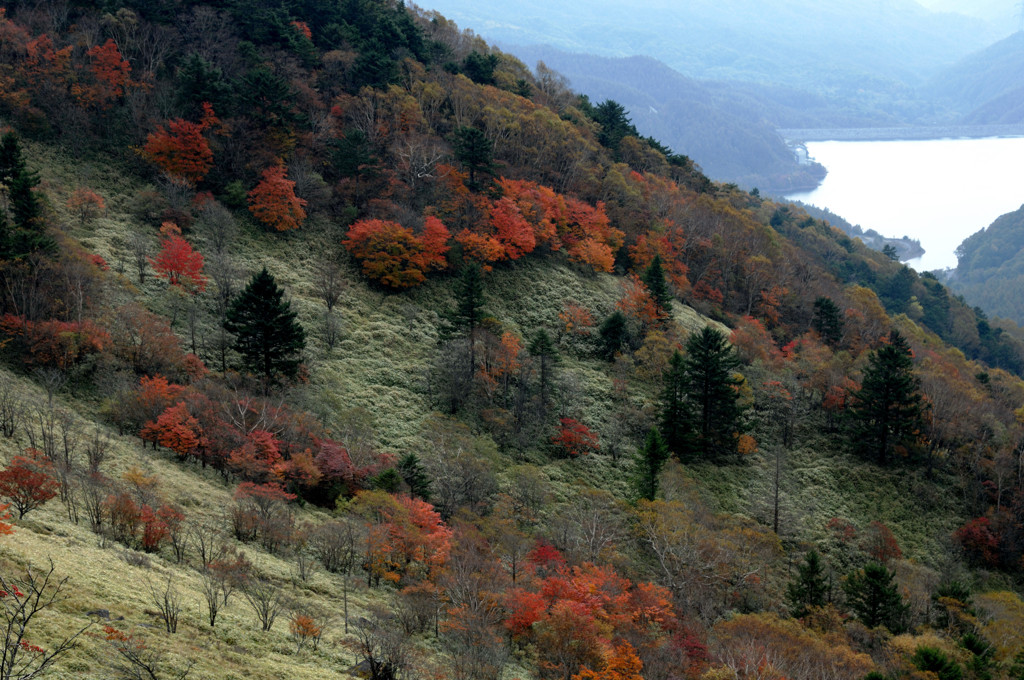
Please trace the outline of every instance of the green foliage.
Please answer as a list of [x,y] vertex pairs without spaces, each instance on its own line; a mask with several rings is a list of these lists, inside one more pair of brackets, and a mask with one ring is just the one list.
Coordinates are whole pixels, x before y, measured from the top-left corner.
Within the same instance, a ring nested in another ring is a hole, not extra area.
[[399,471],[394,468],[387,468],[376,475],[369,480],[372,488],[391,493],[396,493],[400,491],[402,486],[403,478]]
[[455,285],[456,307],[449,315],[449,321],[457,333],[466,337],[470,336],[481,324],[488,314],[484,307],[486,303],[484,291],[484,286],[481,266],[476,262],[468,262],[463,268]]
[[787,598],[792,615],[799,618],[807,614],[809,607],[822,607],[827,603],[828,589],[828,584],[825,572],[825,567],[818,552],[812,549],[805,557],[805,561],[799,565],[796,577],[787,587]]
[[732,372],[742,364],[723,333],[706,325],[702,330],[691,335],[687,342],[685,358],[673,355],[666,373],[662,402],[661,423],[662,433],[671,450],[684,459],[714,459],[737,453],[737,436],[744,428],[744,408],[740,405],[737,387],[744,381]]
[[904,603],[894,578],[895,574],[882,565],[871,561],[861,570],[849,574],[844,585],[848,606],[859,620],[870,628],[883,626],[895,633],[902,632],[906,626],[905,621],[909,606]]
[[652,297],[664,315],[669,316],[671,309],[671,304],[672,296],[666,278],[660,255],[655,255],[648,267],[644,272],[642,279]]
[[411,452],[399,459],[398,470],[403,480],[410,490],[410,494],[425,501],[430,501],[430,479],[419,458],[415,453]]
[[818,297],[814,303],[813,310],[812,327],[826,344],[833,348],[838,346],[842,339],[843,327],[843,320],[841,310],[830,297]]
[[265,380],[273,380],[279,375],[295,377],[300,363],[299,355],[305,347],[305,332],[296,320],[296,313],[292,311],[290,302],[284,300],[284,292],[265,267],[258,274],[254,275],[243,291],[233,300],[226,313],[224,328],[235,336],[234,349],[242,356],[243,364],[248,370],[262,375]]
[[498,66],[499,60],[498,56],[494,54],[482,54],[474,50],[467,55],[462,63],[462,71],[472,80],[477,83],[487,85],[495,85],[494,70]]
[[493,144],[483,131],[475,127],[465,126],[456,129],[453,134],[454,157],[469,171],[468,186],[472,191],[481,190],[482,186],[478,179],[478,174],[493,174],[494,170],[493,155]]
[[919,670],[928,672],[935,673],[940,680],[962,680],[962,669],[959,664],[944,654],[941,650],[932,647],[922,646],[917,648],[912,658],[912,662]]
[[629,334],[627,318],[620,310],[616,310],[605,319],[599,328],[599,354],[605,361],[613,361],[616,355],[629,344]]
[[35,190],[40,181],[38,175],[28,169],[18,139],[14,133],[8,132],[0,139],[0,185],[6,185],[7,211],[9,215],[0,211],[0,260],[22,259],[35,253],[52,254],[56,249],[56,242],[46,233],[41,201]]
[[960,640],[962,646],[972,654],[964,666],[976,680],[992,680],[997,667],[996,656],[996,648],[981,635],[973,631],[968,631]]
[[644,444],[638,451],[635,457],[634,483],[635,493],[638,498],[651,501],[655,500],[658,490],[660,473],[669,456],[669,450],[660,433],[655,427],[648,431]]
[[923,427],[922,416],[924,408],[919,390],[920,382],[914,372],[910,348],[905,338],[894,329],[889,335],[888,343],[869,356],[869,363],[864,372],[861,388],[852,394],[853,403],[849,410],[851,438],[854,448],[864,455],[874,457],[879,464],[884,465],[889,461],[894,451],[899,450],[909,455],[915,451],[920,431]]

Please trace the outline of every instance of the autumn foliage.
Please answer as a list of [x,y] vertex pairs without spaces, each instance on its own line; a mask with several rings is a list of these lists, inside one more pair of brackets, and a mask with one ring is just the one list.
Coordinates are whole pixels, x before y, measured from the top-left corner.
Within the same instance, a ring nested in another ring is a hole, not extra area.
[[170,285],[183,287],[195,292],[202,292],[205,288],[207,280],[203,273],[204,258],[180,234],[180,229],[172,223],[166,221],[160,229],[165,237],[161,243],[161,249],[157,257],[150,260],[158,276],[167,279]]
[[402,288],[414,286],[424,281],[428,272],[446,268],[445,253],[450,249],[447,244],[450,234],[441,221],[435,217],[429,216],[424,219],[423,233],[416,235],[412,230],[394,222],[377,219],[358,221],[351,226],[344,244],[354,257],[361,261],[363,273],[369,278],[391,288]]
[[248,194],[249,211],[260,223],[277,231],[286,231],[300,228],[306,219],[305,200],[296,196],[294,189],[295,182],[287,179],[287,169],[282,161],[263,170],[260,182]]
[[572,418],[562,417],[560,421],[559,431],[552,439],[552,444],[562,451],[564,455],[571,458],[599,452],[600,448],[597,435],[582,423]]
[[4,498],[17,510],[19,519],[23,518],[27,513],[41,506],[56,496],[61,486],[55,477],[53,463],[37,450],[29,449],[24,456],[15,456],[7,467],[0,471],[0,497]]
[[197,123],[180,119],[169,120],[166,129],[162,126],[148,136],[142,151],[143,157],[156,165],[160,170],[193,186],[205,179],[213,164],[213,152],[206,134],[209,129],[220,129],[220,122],[209,103],[204,102],[202,119]]

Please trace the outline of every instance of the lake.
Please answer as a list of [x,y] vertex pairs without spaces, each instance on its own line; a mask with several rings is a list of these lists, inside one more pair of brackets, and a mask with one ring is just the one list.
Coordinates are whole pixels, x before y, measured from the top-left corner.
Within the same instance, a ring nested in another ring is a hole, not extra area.
[[786,197],[827,209],[866,230],[873,229],[886,236],[918,238],[926,252],[923,256],[907,263],[919,271],[956,267],[955,250],[966,237],[989,225],[1000,215],[1016,210],[1024,203],[1024,137],[1010,138],[954,139],[899,141],[836,141],[810,142],[806,144],[810,156],[828,168],[828,175],[819,188],[813,191],[793,194]]

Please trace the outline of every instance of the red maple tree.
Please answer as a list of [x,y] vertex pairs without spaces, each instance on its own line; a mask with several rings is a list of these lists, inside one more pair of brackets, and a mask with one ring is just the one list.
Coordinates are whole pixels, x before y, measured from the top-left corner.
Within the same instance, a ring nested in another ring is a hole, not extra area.
[[57,495],[61,485],[53,475],[53,464],[38,450],[28,449],[25,456],[16,456],[6,468],[0,472],[0,497],[6,498],[17,511],[19,520],[30,511],[39,507]]
[[161,243],[162,248],[156,258],[151,258],[150,262],[159,277],[166,278],[171,285],[183,286],[196,292],[202,292],[205,288],[207,279],[202,272],[204,261],[202,254],[192,248],[191,244],[181,237],[179,228],[171,222],[165,222],[161,228],[161,232],[165,234],[165,239]]
[[203,118],[197,123],[181,119],[169,120],[166,129],[162,126],[148,136],[142,151],[142,156],[159,167],[162,171],[193,186],[199,183],[205,178],[213,164],[213,152],[205,134],[208,129],[220,127],[220,122],[209,103],[203,102]]
[[262,171],[261,181],[248,193],[249,210],[259,222],[278,231],[285,231],[300,228],[306,218],[305,207],[306,201],[296,196],[294,190],[295,182],[287,179],[287,170],[283,162],[279,160],[276,164]]

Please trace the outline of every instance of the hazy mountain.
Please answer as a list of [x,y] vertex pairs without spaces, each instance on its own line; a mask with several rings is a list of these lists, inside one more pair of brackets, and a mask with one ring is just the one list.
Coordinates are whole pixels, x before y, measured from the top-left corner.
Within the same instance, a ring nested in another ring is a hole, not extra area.
[[953,12],[983,19],[991,22],[997,29],[1001,28],[1007,32],[1020,28],[1021,4],[1018,0],[918,0],[919,4],[935,11],[948,12]]
[[472,0],[432,0],[428,5],[464,25],[472,25],[488,40],[514,44],[550,44],[562,49],[611,56],[645,55],[655,57],[687,76],[709,79],[778,83],[809,90],[870,110],[879,101],[899,101],[913,97],[908,88],[922,83],[936,71],[999,37],[999,32],[983,20],[930,11],[910,0],[882,0],[852,3],[845,0],[694,0],[684,3],[656,0],[644,3],[624,3],[605,0],[553,3],[528,0],[513,4]]
[[[690,156],[713,178],[776,191],[786,191],[798,186],[816,186],[825,172],[819,165],[801,165],[774,128],[779,121],[795,115],[788,107],[761,94],[745,91],[740,84],[700,81],[686,77],[657,60],[647,57],[612,58],[570,53],[548,47],[510,47],[511,52],[531,66],[540,61],[567,77],[575,91],[587,94],[595,104],[610,98],[623,104],[640,132],[658,139],[677,152]],[[821,97],[796,92],[788,93],[792,101],[801,100],[810,109],[828,105]],[[778,100],[787,99],[787,93],[778,92]]]
[[1024,33],[1018,32],[982,50],[969,55],[953,66],[940,72],[929,84],[925,92],[962,113],[965,121],[974,124],[1024,123]]
[[957,250],[959,262],[950,280],[950,286],[965,297],[970,304],[979,306],[988,312],[1020,322],[1024,321],[1024,300],[1020,293],[1024,286],[1024,205],[1018,210],[1001,216],[985,229],[981,230],[964,240]]

